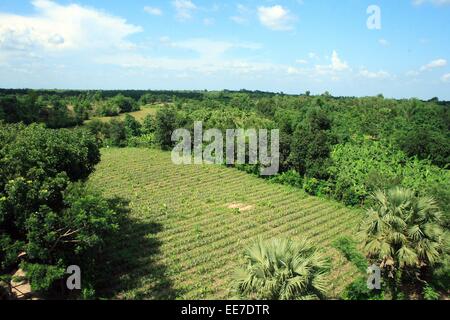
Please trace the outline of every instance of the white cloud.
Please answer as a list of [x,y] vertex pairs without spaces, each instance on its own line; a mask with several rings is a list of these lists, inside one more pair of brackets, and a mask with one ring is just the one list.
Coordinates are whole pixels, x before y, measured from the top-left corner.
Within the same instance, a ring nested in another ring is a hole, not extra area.
[[188,74],[192,76],[205,75],[203,76],[220,75],[221,78],[225,75],[251,75],[254,79],[262,74],[273,75],[274,71],[285,75],[288,68],[287,66],[265,62],[259,62],[252,59],[236,58],[229,58],[226,54],[231,50],[237,48],[251,50],[257,50],[261,48],[261,45],[254,43],[232,42],[199,38],[177,41],[173,41],[167,37],[160,38],[160,45],[179,51],[187,50],[196,53],[196,57],[188,58],[183,53],[180,58],[157,57],[145,55],[137,52],[122,53],[118,54],[98,57],[96,62],[102,64],[116,65],[124,68],[135,69],[147,69],[164,73],[182,74]]
[[159,8],[147,6],[145,6],[144,9],[144,11],[151,15],[157,16],[161,16],[163,13],[161,9]]
[[130,24],[124,19],[104,13],[100,11],[75,4],[63,5],[47,0],[35,0],[31,2],[36,12],[33,16],[28,16],[0,13],[0,50],[48,50],[57,51],[65,50],[110,48],[125,49],[133,46],[126,38],[131,35],[142,31],[141,27]]
[[197,38],[180,41],[172,41],[166,37],[161,39],[162,44],[173,48],[187,50],[195,52],[204,60],[208,60],[221,59],[224,53],[234,48],[238,48],[252,50],[257,50],[263,47],[259,44],[255,43],[251,43],[233,42],[213,40],[201,38]]
[[447,61],[444,59],[436,59],[438,60],[434,60],[429,63],[425,65],[420,68],[421,71],[425,71],[434,69],[444,67],[447,65]]
[[293,67],[291,67],[291,66],[287,68],[287,74],[290,75],[296,75],[301,74],[301,69]]
[[[258,59],[249,54],[240,55],[242,50],[257,50],[262,48],[261,44],[211,39],[197,38],[174,41],[166,37],[150,47],[129,41],[128,37],[143,30],[142,28],[131,24],[124,19],[93,8],[74,4],[61,5],[49,0],[36,0],[32,2],[36,12],[30,16],[0,13],[0,63],[5,70],[21,69],[35,75],[46,74],[35,70],[50,70],[57,73],[57,64],[65,64],[70,68],[76,68],[80,65],[85,66],[93,74],[92,69],[99,65],[99,70],[109,70],[105,65],[122,67],[127,70],[120,70],[120,74],[137,71],[153,74],[147,70],[155,71],[155,78],[167,76],[169,80],[180,76],[196,79],[204,79],[202,75],[213,76],[218,79],[228,76],[246,75],[250,79],[272,79],[276,77],[280,79],[309,79],[315,81],[329,80],[338,81],[364,77],[371,79],[387,79],[388,73],[383,71],[373,72],[364,70],[353,72],[348,63],[338,55],[336,50],[328,57],[321,57],[314,53],[297,60],[295,65],[271,62],[262,58]],[[275,17],[267,26],[278,30],[287,30],[281,14]],[[254,12],[238,6],[238,13],[247,13],[249,19]],[[198,8],[190,1],[186,2],[193,4],[187,6],[191,13]],[[168,56],[159,56],[157,52],[170,52]],[[152,50],[154,46],[162,46],[164,50]],[[151,14],[158,11],[145,10]],[[288,11],[283,11],[292,19]]]
[[197,9],[197,6],[190,0],[176,0],[172,2],[173,7],[175,8],[176,14],[176,18],[179,20],[183,21],[191,19],[192,17],[193,12]]
[[450,73],[446,73],[448,74],[443,75],[441,79],[443,82],[450,82]]
[[266,7],[262,6],[258,8],[258,16],[261,24],[268,28],[272,30],[279,31],[288,31],[293,29],[293,23],[297,19],[291,14],[289,10],[279,5],[276,5],[271,7]]
[[361,70],[360,68],[359,75],[361,76],[370,79],[387,79],[392,78],[391,74],[390,73],[383,70],[382,70],[375,72],[370,71],[364,68],[362,68]]
[[331,66],[334,71],[343,71],[348,69],[349,68],[347,63],[343,61],[339,58],[338,53],[334,50],[332,54],[332,59],[331,57],[332,62]]
[[347,63],[347,62],[341,60],[339,57],[338,53],[334,50],[332,53],[331,60],[329,65],[316,65],[315,68],[314,72],[315,76],[321,76],[326,75],[331,76],[332,81],[337,81],[341,79],[336,75],[345,71],[352,71]]
[[114,55],[103,57],[97,62],[104,64],[108,64],[120,66],[126,68],[148,69],[169,72],[189,74],[193,76],[196,74],[207,75],[219,74],[222,78],[225,74],[247,74],[252,75],[252,78],[256,77],[262,73],[266,72],[271,75],[274,72],[283,72],[287,69],[284,66],[262,62],[249,61],[241,59],[210,59],[203,57],[191,59],[183,58],[172,58],[150,57],[139,54],[124,54],[120,55]]

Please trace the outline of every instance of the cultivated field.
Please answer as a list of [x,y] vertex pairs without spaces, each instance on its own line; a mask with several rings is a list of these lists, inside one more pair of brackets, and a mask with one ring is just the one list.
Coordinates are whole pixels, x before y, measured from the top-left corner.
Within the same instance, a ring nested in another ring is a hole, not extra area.
[[128,149],[103,149],[102,160],[89,183],[102,190],[107,197],[121,197],[129,202],[131,220],[113,246],[108,248],[108,260],[110,273],[106,279],[104,296],[129,299],[135,298],[144,299],[212,299],[231,298],[230,285],[234,270],[242,261],[242,253],[247,245],[260,236],[264,238],[280,237],[307,238],[326,251],[333,260],[329,296],[336,297],[357,271],[336,251],[329,246],[336,237],[346,234],[354,234],[361,212],[346,208],[336,203],[308,196],[301,191],[288,187],[270,183],[234,169],[216,166],[176,166],[171,163],[170,154],[155,150],[126,148]]

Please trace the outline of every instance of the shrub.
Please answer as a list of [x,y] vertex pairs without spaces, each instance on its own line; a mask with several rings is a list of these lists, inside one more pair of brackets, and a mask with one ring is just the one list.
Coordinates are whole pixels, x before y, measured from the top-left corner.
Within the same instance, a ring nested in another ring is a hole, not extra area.
[[35,292],[44,293],[50,289],[54,285],[56,281],[62,279],[65,274],[65,267],[60,264],[58,265],[32,264],[34,263],[22,263],[21,267],[26,273],[26,278],[30,281],[31,289]]
[[130,112],[137,111],[140,109],[138,105],[134,99],[129,97],[125,97],[124,95],[120,94],[119,94],[111,99],[107,102],[112,106],[113,106],[118,109],[119,113],[126,113]]
[[153,147],[155,143],[155,139],[154,134],[147,134],[137,137],[132,137],[128,139],[128,146],[130,147],[143,148],[149,148]]
[[27,126],[19,125],[0,125],[0,137],[4,142],[0,147],[0,256],[1,260],[0,274],[6,274],[18,264],[18,252],[26,252],[22,266],[26,272],[33,289],[44,292],[51,289],[54,281],[63,277],[65,268],[70,265],[79,265],[83,270],[85,282],[94,281],[95,263],[107,236],[117,231],[119,220],[114,210],[110,209],[109,203],[98,194],[86,189],[82,181],[88,177],[100,159],[99,149],[95,139],[84,130],[52,130],[36,125]]
[[142,127],[142,132],[145,134],[150,134],[155,132],[156,128],[155,118],[151,115],[147,115],[144,119]]
[[449,193],[446,187],[450,182],[450,175],[448,171],[435,166],[428,161],[408,158],[403,152],[396,149],[379,141],[359,140],[335,146],[331,155],[333,164],[329,167],[329,171],[333,185],[333,197],[349,205],[364,204],[372,192],[380,189],[385,190],[397,185],[416,190],[422,195],[433,194],[439,203],[445,203]]
[[384,300],[384,295],[383,291],[370,290],[367,285],[367,277],[363,276],[360,276],[345,288],[342,298],[346,300]]
[[[433,286],[434,287],[440,290],[446,291],[450,290],[450,257],[448,253],[448,252],[442,257],[442,258],[438,265],[434,268],[432,273],[431,276],[431,281],[430,281]],[[448,250],[448,246],[447,249]]]
[[236,168],[241,171],[246,172],[246,173],[258,176],[260,175],[260,165],[242,164],[236,164],[235,167]]
[[109,122],[109,124],[108,125],[104,143],[108,146],[119,147],[125,147],[127,144],[127,134],[124,122],[119,120],[113,119]]
[[440,299],[440,295],[434,288],[429,285],[426,285],[423,289],[423,296],[425,300],[438,300]]
[[294,187],[301,188],[303,187],[303,178],[294,170],[290,170],[286,172],[284,172],[272,178],[271,181],[275,183],[279,183],[285,185],[289,185]]
[[141,135],[142,134],[141,129],[142,129],[142,125],[132,116],[128,114],[125,117],[124,123],[126,135],[127,139],[130,139],[132,137],[137,137]]
[[100,116],[110,117],[119,115],[121,111],[119,106],[116,105],[109,101],[102,101],[97,105],[96,110],[96,114]]
[[303,187],[306,192],[311,195],[317,195],[319,188],[320,182],[318,179],[314,178],[307,178],[304,180],[304,184]]
[[332,191],[331,187],[332,187],[331,183],[327,181],[321,180],[314,178],[305,178],[303,187],[306,192],[311,195],[318,196],[328,196]]
[[175,129],[177,129],[177,113],[175,109],[169,108],[165,108],[158,111],[156,117],[156,121],[155,140],[158,145],[164,150],[169,150],[173,145],[172,139],[172,134]]

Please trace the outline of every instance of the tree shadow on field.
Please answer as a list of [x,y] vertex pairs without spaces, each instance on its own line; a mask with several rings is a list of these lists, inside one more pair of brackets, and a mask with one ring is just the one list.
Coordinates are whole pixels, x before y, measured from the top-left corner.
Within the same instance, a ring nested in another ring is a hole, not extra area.
[[176,298],[179,293],[173,289],[172,283],[166,276],[167,267],[154,258],[160,251],[161,241],[155,237],[162,229],[162,225],[158,223],[143,221],[130,217],[129,201],[119,198],[109,199],[111,205],[122,218],[121,225],[119,232],[108,239],[101,260],[101,265],[96,266],[100,269],[97,273],[99,277],[96,282],[97,296],[110,299],[144,299],[171,300]]

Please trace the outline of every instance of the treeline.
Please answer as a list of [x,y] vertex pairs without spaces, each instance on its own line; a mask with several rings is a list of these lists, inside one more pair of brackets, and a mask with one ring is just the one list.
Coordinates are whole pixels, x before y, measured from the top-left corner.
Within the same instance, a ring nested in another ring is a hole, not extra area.
[[123,121],[114,118],[107,122],[95,119],[85,124],[86,127],[96,138],[99,144],[104,147],[148,147],[156,146],[155,139],[156,121],[153,116],[149,115],[144,119],[143,123],[138,122],[133,116],[127,114]]
[[[154,143],[166,150],[172,148],[171,132],[177,128],[186,128],[193,131],[193,121],[202,121],[205,129],[216,128],[223,130],[237,128],[251,128],[280,129],[281,173],[272,180],[301,187],[310,194],[331,197],[350,205],[365,205],[369,196],[373,191],[399,186],[413,189],[420,193],[432,195],[438,199],[442,209],[448,212],[450,196],[447,186],[450,182],[448,167],[450,155],[449,107],[432,102],[423,102],[416,100],[389,100],[381,97],[337,99],[328,96],[312,97],[304,96],[294,97],[280,96],[269,98],[253,99],[245,94],[233,94],[226,103],[212,97],[199,101],[189,100],[179,101],[170,107],[161,109],[156,117],[146,122],[153,123]],[[239,166],[244,170],[256,174],[259,170],[254,166]]]
[[136,95],[137,99],[135,97],[115,92],[107,92],[91,91],[82,92],[32,91],[0,90],[0,119],[7,123],[17,123],[21,122],[25,124],[38,123],[43,123],[50,128],[67,128],[82,125],[84,121],[97,116],[115,116],[121,114],[140,110],[141,106],[148,104],[161,103],[168,103],[175,98],[165,94],[148,94]]
[[[448,191],[443,186],[448,180],[448,165],[450,161],[450,105],[435,98],[428,101],[413,99],[398,100],[386,99],[382,96],[361,98],[345,97],[333,97],[327,93],[320,96],[311,96],[309,92],[296,96],[255,91],[192,91],[52,91],[0,90],[0,119],[8,123],[22,122],[26,124],[37,122],[44,123],[50,128],[74,127],[95,116],[113,116],[138,110],[147,104],[163,104],[170,107],[162,108],[156,117],[147,117],[142,125],[129,116],[125,121],[114,120],[107,124],[94,120],[88,123],[88,127],[104,145],[124,147],[156,144],[167,150],[172,146],[171,133],[174,129],[184,127],[192,130],[194,121],[203,121],[205,129],[212,128],[226,129],[239,128],[278,128],[281,133],[281,175],[275,179],[302,186],[311,194],[329,196],[351,205],[364,204],[369,194],[381,186],[401,185],[431,193],[440,199],[442,206],[447,208],[449,201]],[[255,168],[244,166],[245,171],[258,172]]]
[[[271,180],[302,188],[310,194],[334,198],[348,205],[370,205],[369,195],[379,189],[385,190],[397,186],[414,189],[422,195],[432,195],[438,200],[442,210],[449,213],[450,194],[447,187],[450,183],[448,168],[450,157],[450,120],[449,107],[433,101],[425,102],[414,100],[392,100],[381,97],[355,98],[334,98],[328,95],[312,97],[307,95],[299,96],[276,96],[269,98],[253,98],[246,93],[207,93],[202,100],[187,100],[177,99],[167,107],[161,108],[155,117],[147,116],[142,124],[129,116],[123,121],[114,120],[109,123],[93,121],[86,126],[107,146],[146,146],[155,145],[167,150],[172,149],[171,133],[178,128],[185,128],[192,131],[194,121],[202,121],[205,130],[211,128],[221,129],[248,128],[280,129],[280,174]],[[258,166],[243,165],[238,168],[258,175]]]
[[20,89],[0,89],[0,95],[25,95],[33,92],[39,95],[49,95],[56,96],[60,98],[69,98],[78,97],[84,95],[90,96],[99,95],[104,98],[111,98],[120,94],[132,98],[137,101],[146,94],[156,97],[160,100],[170,101],[174,97],[182,99],[201,99],[203,95],[203,91],[176,91],[162,90],[158,91],[148,90],[42,90]]
[[[225,103],[229,103],[237,92],[229,91],[218,92],[198,91],[165,91],[131,90],[81,91],[83,90],[39,90],[17,89],[0,89],[0,119],[8,123],[15,123],[22,122],[26,124],[35,123],[43,123],[52,128],[66,128],[81,125],[84,121],[96,116],[115,116],[121,113],[125,113],[139,110],[143,105],[176,103],[178,101],[190,100],[201,101],[211,99]],[[240,93],[244,93],[250,97],[256,99],[263,97],[272,97],[277,94],[265,92],[240,90]]]
[[132,98],[119,94],[110,98],[106,98],[98,93],[86,93],[73,97],[67,97],[48,93],[40,95],[37,91],[31,91],[23,95],[6,94],[0,95],[0,119],[8,123],[17,123],[21,122],[25,124],[38,123],[43,123],[50,128],[67,128],[82,125],[84,121],[94,116],[114,116],[123,113],[140,110],[140,104]]

